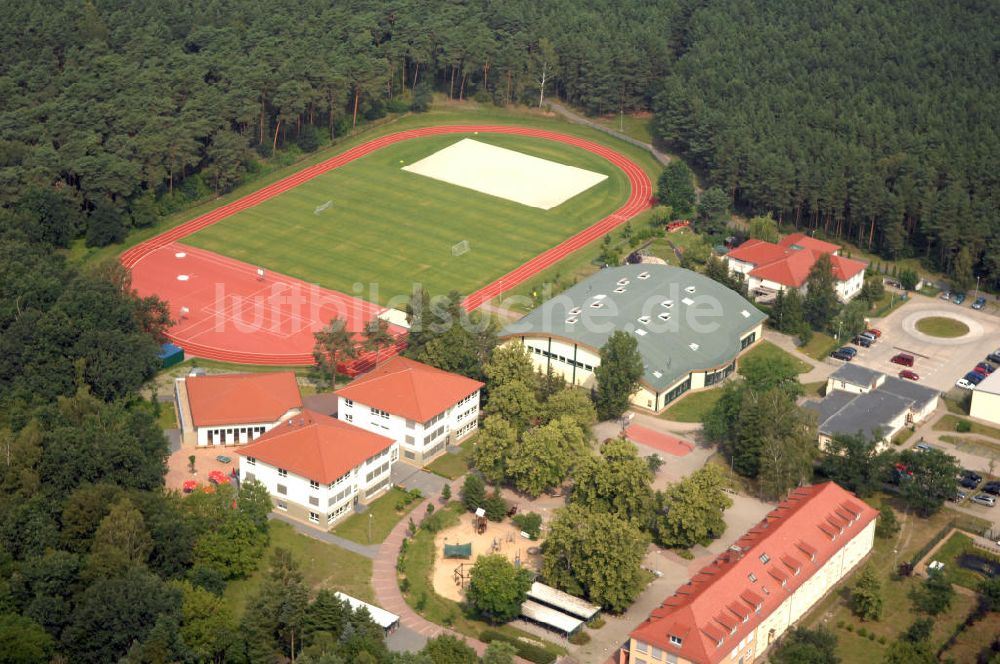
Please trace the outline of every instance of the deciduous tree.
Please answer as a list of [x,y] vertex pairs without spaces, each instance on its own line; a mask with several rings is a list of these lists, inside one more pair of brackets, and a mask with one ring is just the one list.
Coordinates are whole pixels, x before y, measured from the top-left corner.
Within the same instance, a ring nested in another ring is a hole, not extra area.
[[724,511],[732,505],[732,500],[723,492],[727,482],[717,465],[707,465],[701,469],[657,495],[653,531],[654,540],[661,546],[687,548],[699,544],[705,546],[725,531]]
[[854,613],[863,620],[879,620],[883,610],[883,602],[881,585],[871,564],[864,567],[860,573],[856,582],[851,591],[851,608]]
[[493,624],[506,622],[518,616],[533,580],[530,572],[523,568],[515,568],[505,555],[480,555],[471,569],[469,585],[466,592],[466,597],[472,607],[486,618]]
[[653,505],[652,474],[646,461],[639,456],[635,445],[624,439],[608,439],[602,446],[600,456],[586,455],[573,472],[574,482],[572,501],[591,511],[605,511],[633,521],[641,527],[646,527],[651,518]]
[[624,612],[642,590],[642,575],[641,564],[648,541],[647,536],[635,525],[609,513],[592,512],[579,505],[571,504],[558,511],[550,526],[543,555],[542,575],[547,582],[572,594],[581,595],[615,613]]
[[601,421],[620,417],[628,407],[631,396],[638,389],[640,379],[643,374],[643,363],[638,348],[638,343],[635,337],[620,330],[615,330],[600,350],[600,364],[594,372],[598,382],[596,402],[597,414]]
[[524,433],[520,444],[515,447],[514,452],[507,462],[508,473],[517,488],[533,496],[537,496],[547,489],[557,486],[567,479],[571,470],[581,459],[587,450],[587,441],[574,420],[568,417],[562,417],[543,426],[532,429]]

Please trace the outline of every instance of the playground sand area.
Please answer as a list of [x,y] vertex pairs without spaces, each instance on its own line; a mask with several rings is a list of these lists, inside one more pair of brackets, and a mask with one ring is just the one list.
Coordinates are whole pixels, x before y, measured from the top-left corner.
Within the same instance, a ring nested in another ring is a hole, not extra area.
[[[463,564],[463,572],[466,578],[478,556],[496,553],[504,555],[513,563],[519,556],[521,566],[537,571],[541,568],[541,554],[528,554],[528,548],[537,549],[541,543],[537,541],[532,541],[521,537],[519,528],[506,519],[502,523],[488,522],[485,532],[481,534],[476,533],[476,517],[472,512],[461,515],[459,524],[438,533],[435,539],[435,562],[432,579],[434,591],[439,595],[460,602],[464,600],[463,590],[456,581],[455,574],[456,568]],[[444,544],[454,545],[471,543],[472,551],[469,559],[451,558],[444,558]]]

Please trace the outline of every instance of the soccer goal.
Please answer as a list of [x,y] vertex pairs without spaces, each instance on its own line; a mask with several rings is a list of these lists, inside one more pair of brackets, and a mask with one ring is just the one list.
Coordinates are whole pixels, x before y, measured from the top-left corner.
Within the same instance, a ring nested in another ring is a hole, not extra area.
[[332,200],[328,200],[328,201],[318,206],[314,210],[314,215],[318,215],[328,209],[332,206]]
[[462,240],[454,245],[451,249],[452,255],[456,257],[464,254],[470,251],[470,244],[468,240]]

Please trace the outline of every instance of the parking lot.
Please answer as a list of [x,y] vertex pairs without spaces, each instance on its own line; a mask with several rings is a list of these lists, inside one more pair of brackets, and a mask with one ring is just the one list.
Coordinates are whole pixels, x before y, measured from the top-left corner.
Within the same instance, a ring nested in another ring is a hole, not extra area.
[[[952,389],[956,381],[969,371],[989,353],[1000,347],[1000,318],[993,314],[971,309],[971,299],[961,306],[943,300],[914,295],[909,303],[899,308],[884,319],[873,321],[873,325],[882,331],[882,337],[870,348],[859,348],[854,363],[892,375],[897,375],[904,367],[889,361],[897,353],[909,353],[916,359],[912,368],[920,377],[920,383],[944,391]],[[915,321],[927,316],[949,316],[960,320],[971,328],[965,336],[953,339],[930,337],[916,330]],[[830,362],[842,363],[831,358]]]

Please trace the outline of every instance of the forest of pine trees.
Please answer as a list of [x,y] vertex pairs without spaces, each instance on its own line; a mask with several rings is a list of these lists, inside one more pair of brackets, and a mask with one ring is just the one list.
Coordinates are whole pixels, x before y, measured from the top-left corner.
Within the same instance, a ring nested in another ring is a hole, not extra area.
[[8,6],[0,19],[5,38],[0,66],[0,202],[16,224],[63,246],[78,236],[95,246],[120,241],[130,230],[207,195],[232,189],[262,157],[294,144],[307,151],[354,128],[357,122],[425,105],[431,91],[459,100],[531,105],[557,97],[591,114],[653,111],[655,135],[731,196],[734,209],[749,213],[772,211],[780,221],[854,242],[891,260],[914,255],[947,274],[974,271],[996,286],[1000,275],[1000,217],[997,192],[1000,86],[996,86],[998,5],[973,2],[896,4],[883,1],[826,4],[815,0],[547,0],[417,0],[191,1],[154,2],[40,0]]

